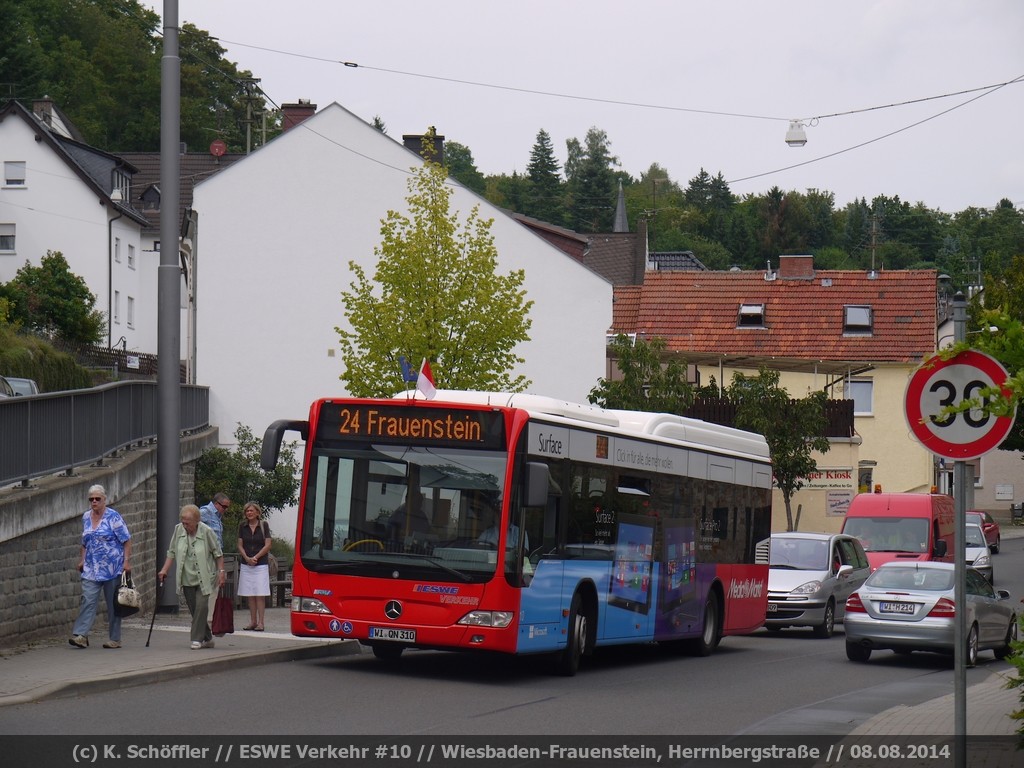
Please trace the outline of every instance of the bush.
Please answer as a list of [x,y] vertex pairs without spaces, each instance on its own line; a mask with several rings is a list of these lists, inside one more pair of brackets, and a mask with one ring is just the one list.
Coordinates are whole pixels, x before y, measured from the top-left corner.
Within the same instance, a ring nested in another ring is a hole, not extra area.
[[246,425],[238,424],[234,434],[236,447],[233,452],[218,446],[204,451],[197,462],[195,480],[196,504],[203,505],[218,492],[226,493],[231,500],[231,505],[223,514],[223,524],[227,539],[237,530],[242,520],[242,507],[251,501],[261,505],[264,519],[272,512],[295,504],[297,500],[299,464],[295,454],[296,442],[286,443],[282,447],[277,467],[272,472],[264,472],[260,467],[261,442]]
[[87,388],[93,386],[92,376],[87,369],[77,364],[73,357],[57,350],[49,343],[35,336],[18,333],[14,326],[0,323],[0,375],[35,379],[42,392]]

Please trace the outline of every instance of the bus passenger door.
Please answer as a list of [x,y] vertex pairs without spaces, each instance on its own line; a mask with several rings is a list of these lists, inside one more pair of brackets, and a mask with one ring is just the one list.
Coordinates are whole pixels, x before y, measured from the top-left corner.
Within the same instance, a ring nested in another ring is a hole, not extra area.
[[518,652],[525,653],[556,650],[565,639],[560,634],[564,570],[565,563],[559,544],[559,532],[562,521],[562,496],[551,493],[544,507],[526,508],[525,513],[525,525],[534,549],[527,554],[529,577],[520,592],[520,611]]

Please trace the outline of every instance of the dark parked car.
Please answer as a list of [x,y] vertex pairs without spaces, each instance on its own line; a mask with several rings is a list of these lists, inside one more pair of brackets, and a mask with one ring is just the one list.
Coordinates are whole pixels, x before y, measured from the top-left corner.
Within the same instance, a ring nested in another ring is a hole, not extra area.
[[982,510],[968,510],[966,520],[967,524],[976,523],[981,526],[990,550],[993,554],[998,553],[1001,545],[1000,527],[997,521],[989,513]]
[[787,627],[812,627],[816,637],[827,638],[832,636],[835,622],[843,619],[846,600],[850,594],[864,583],[870,572],[868,560],[861,543],[854,537],[843,534],[800,532],[771,534],[769,559],[768,602],[765,625],[768,630],[778,630]]
[[851,661],[867,662],[874,650],[890,649],[898,653],[921,651],[954,654],[956,642],[965,643],[967,666],[974,666],[980,650],[993,650],[996,657],[1002,660],[1013,653],[1012,645],[1018,637],[1016,605],[1006,590],[995,590],[990,582],[975,568],[966,569],[965,638],[955,637],[955,614],[960,609],[954,602],[954,564],[934,561],[894,562],[884,564],[874,571],[862,587],[847,600],[844,626],[847,656]]

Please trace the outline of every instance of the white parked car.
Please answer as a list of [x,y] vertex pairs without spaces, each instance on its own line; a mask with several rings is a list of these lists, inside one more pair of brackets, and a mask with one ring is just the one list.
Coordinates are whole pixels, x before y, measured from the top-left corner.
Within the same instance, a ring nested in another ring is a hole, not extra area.
[[770,535],[768,602],[765,625],[770,631],[790,627],[811,627],[816,637],[827,638],[832,636],[835,623],[843,619],[847,598],[864,583],[870,572],[868,560],[860,541],[846,534],[802,532],[787,532]]
[[983,529],[978,525],[967,523],[965,533],[965,544],[966,548],[965,561],[967,565],[978,570],[990,583],[994,584],[994,571],[992,557]]

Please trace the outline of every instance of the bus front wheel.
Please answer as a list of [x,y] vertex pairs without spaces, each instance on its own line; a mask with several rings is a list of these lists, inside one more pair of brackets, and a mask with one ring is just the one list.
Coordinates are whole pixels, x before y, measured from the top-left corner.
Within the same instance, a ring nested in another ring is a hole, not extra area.
[[372,645],[372,650],[375,657],[380,660],[390,662],[398,661],[404,651],[404,647],[400,645],[391,643],[385,644],[377,643]]
[[567,645],[558,657],[557,670],[562,676],[573,676],[577,673],[581,659],[587,651],[588,625],[588,618],[582,607],[582,601],[578,592],[572,599],[568,624]]

